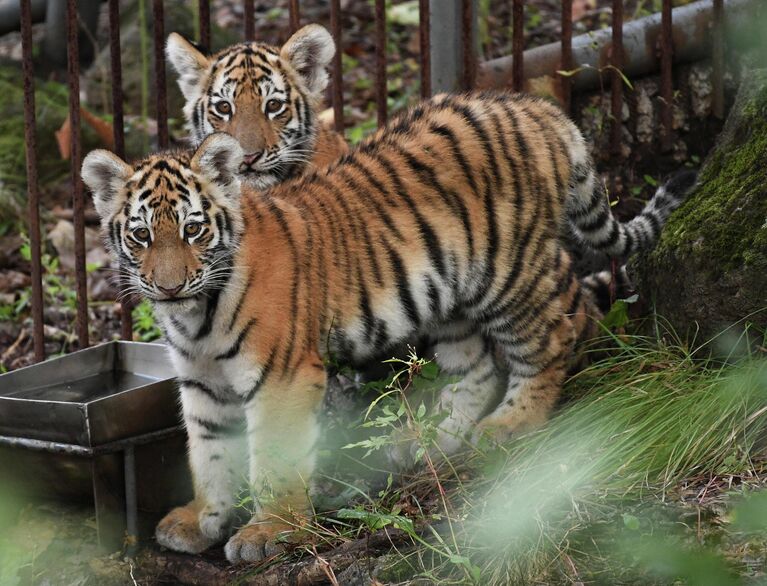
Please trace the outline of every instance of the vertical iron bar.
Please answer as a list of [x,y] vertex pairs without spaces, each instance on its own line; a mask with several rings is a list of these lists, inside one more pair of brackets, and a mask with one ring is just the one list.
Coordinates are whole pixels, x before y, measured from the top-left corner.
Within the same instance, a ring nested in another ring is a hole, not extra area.
[[163,0],[153,0],[154,57],[155,71],[156,97],[156,112],[158,136],[158,144],[159,148],[164,149],[169,146],[169,138],[167,114],[166,81],[166,76],[164,46],[165,42],[164,35],[164,11]]
[[725,17],[723,0],[714,0],[713,5],[713,98],[713,111],[715,116],[721,119],[724,118],[724,33]]
[[462,43],[463,65],[463,89],[467,91],[473,89],[476,77],[476,53],[474,41],[474,4],[473,0],[462,0]]
[[384,126],[387,121],[387,108],[386,43],[386,15],[385,0],[375,0],[375,33],[376,55],[376,70],[375,83],[377,110],[377,123],[379,127]]
[[28,227],[31,250],[31,271],[32,289],[31,310],[33,322],[33,337],[35,361],[39,362],[45,359],[43,317],[41,245],[38,180],[36,146],[36,126],[31,27],[31,0],[21,0],[21,24],[24,89],[25,145],[29,223]]
[[524,87],[524,11],[523,0],[513,0],[512,13],[512,50],[513,58],[512,81],[512,89],[517,92],[523,91]]
[[671,0],[663,0],[662,13],[661,48],[661,94],[662,102],[661,115],[663,128],[662,141],[662,148],[666,151],[671,149],[673,142],[673,82],[672,77],[673,49],[672,4]]
[[[561,69],[570,73],[573,69],[573,59],[572,36],[573,32],[572,11],[572,0],[562,0],[561,27],[562,31],[561,46],[562,58]],[[563,109],[567,114],[571,114],[572,80],[570,75],[560,76],[562,101]]]
[[429,0],[419,0],[419,28],[421,79],[421,97],[427,100],[431,95],[431,72],[430,23],[430,19]]
[[[125,160],[124,124],[122,78],[120,33],[119,22],[119,0],[109,0],[108,6],[109,10],[109,23],[110,55],[112,86],[112,105],[113,119],[114,153]],[[132,304],[130,299],[125,299],[121,304],[121,337],[125,340],[132,340]],[[122,282],[122,276],[120,286],[128,285]]]
[[612,68],[611,93],[611,112],[612,118],[610,144],[610,149],[613,156],[618,156],[621,151],[622,104],[623,88],[622,74],[621,70],[623,65],[623,0],[613,0],[612,5],[613,10],[612,19],[612,41],[611,64]]
[[67,50],[69,94],[69,112],[71,129],[70,138],[71,185],[73,205],[74,242],[76,283],[77,313],[76,327],[80,349],[89,346],[87,284],[84,231],[84,202],[82,184],[80,178],[81,149],[80,140],[79,59],[78,34],[79,30],[76,0],[67,0]]
[[211,49],[211,35],[210,12],[210,0],[198,0],[199,32],[200,30],[199,44],[205,49],[212,52]]
[[290,30],[291,34],[295,33],[300,27],[300,17],[299,0],[290,0],[289,5],[289,14]]
[[245,40],[249,42],[254,41],[255,37],[255,28],[254,5],[254,0],[244,0],[244,28]]
[[342,43],[340,0],[330,0],[330,11],[331,31],[336,47],[336,52],[333,59],[332,66],[332,98],[334,113],[334,125],[337,132],[343,133],[344,129],[343,100],[342,59],[343,48]]

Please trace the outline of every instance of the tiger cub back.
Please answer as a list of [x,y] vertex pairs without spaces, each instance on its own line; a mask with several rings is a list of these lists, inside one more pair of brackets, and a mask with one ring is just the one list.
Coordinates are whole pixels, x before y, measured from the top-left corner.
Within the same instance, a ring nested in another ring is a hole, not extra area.
[[337,49],[328,31],[319,25],[308,25],[299,30],[280,48],[257,42],[249,42],[233,45],[211,56],[206,55],[177,33],[170,33],[166,46],[166,55],[178,74],[178,84],[186,101],[184,112],[190,137],[196,145],[213,132],[225,132],[237,138],[245,153],[239,169],[242,178],[258,189],[263,189],[312,169],[322,168],[348,151],[348,146],[341,135],[325,127],[318,119],[318,113],[328,81],[326,69]]

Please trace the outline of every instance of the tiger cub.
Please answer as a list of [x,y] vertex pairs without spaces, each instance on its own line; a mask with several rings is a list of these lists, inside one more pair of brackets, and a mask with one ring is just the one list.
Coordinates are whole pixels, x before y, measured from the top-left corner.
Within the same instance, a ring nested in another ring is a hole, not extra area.
[[[501,92],[438,97],[423,103],[372,136],[331,167],[259,192],[238,178],[243,151],[238,141],[225,133],[208,136],[193,154],[165,152],[130,166],[107,151],[93,151],[83,162],[82,177],[91,190],[110,247],[139,290],[151,301],[165,333],[178,376],[196,494],[195,501],[170,513],[157,527],[157,540],[167,548],[198,553],[227,535],[244,459],[239,429],[246,428],[249,482],[262,504],[257,514],[228,540],[224,551],[231,562],[261,559],[272,550],[276,535],[290,527],[285,516],[309,511],[304,485],[311,479],[319,430],[317,419],[326,386],[325,359],[331,354],[361,364],[391,345],[429,333],[435,340],[438,365],[447,373],[475,349],[462,374],[496,377],[487,349],[502,355],[505,381],[500,403],[473,393],[459,411],[479,420],[481,430],[502,436],[543,422],[557,400],[578,338],[586,329],[589,296],[574,277],[559,236],[568,217],[590,239],[613,251],[626,251],[638,227],[605,219],[605,229],[590,229],[606,202],[579,130],[554,106],[538,99]],[[455,406],[461,396],[451,384],[443,399]]]
[[250,42],[233,45],[209,57],[176,32],[168,36],[166,47],[167,58],[178,73],[178,85],[186,101],[184,112],[190,137],[196,145],[213,132],[226,132],[237,138],[245,153],[238,170],[244,180],[261,189],[302,174],[307,170],[325,166],[349,150],[342,136],[324,127],[316,118],[328,80],[326,68],[335,54],[335,44],[327,30],[318,25],[308,25],[297,31],[280,49],[262,43]]

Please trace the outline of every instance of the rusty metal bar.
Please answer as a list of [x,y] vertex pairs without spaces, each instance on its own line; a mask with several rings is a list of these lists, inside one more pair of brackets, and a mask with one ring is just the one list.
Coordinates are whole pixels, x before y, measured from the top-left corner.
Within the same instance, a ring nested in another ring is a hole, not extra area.
[[671,149],[673,144],[673,80],[672,76],[673,62],[673,45],[672,4],[671,0],[663,0],[662,12],[661,59],[661,95],[662,101],[661,116],[663,128],[662,141],[663,150],[667,151]]
[[724,55],[725,50],[724,45],[724,37],[725,19],[724,4],[723,0],[714,0],[713,5],[713,77],[712,81],[713,85],[713,90],[712,103],[714,115],[721,119],[724,117]]
[[376,63],[375,88],[377,109],[377,123],[379,127],[384,126],[387,121],[387,80],[386,69],[387,65],[386,54],[386,0],[375,0],[375,29]]
[[[119,0],[109,0],[108,6],[109,12],[109,33],[112,91],[113,130],[114,138],[114,153],[125,160],[124,122],[120,33],[119,20]],[[128,298],[121,303],[121,337],[126,340],[132,340],[132,304]],[[121,282],[121,286],[126,285]]]
[[[700,0],[673,9],[674,64],[694,62],[712,57],[713,0]],[[657,49],[661,31],[661,13],[625,23],[623,30],[624,46],[624,73],[629,79],[659,72],[660,55]],[[601,87],[604,75],[609,75],[609,49],[612,37],[612,29],[608,28],[573,37],[573,68],[580,70],[571,78],[572,90],[578,92]],[[555,77],[562,64],[562,48],[560,40],[524,51],[524,75],[527,80],[544,76]],[[724,31],[726,39],[731,35],[737,35],[753,21],[755,12],[762,6],[763,0],[725,0],[724,7],[726,15]],[[512,83],[513,57],[509,55],[485,62],[479,67],[477,84],[479,88],[501,88],[510,87]]]
[[[561,65],[561,70],[567,72],[573,72],[573,55],[572,36],[573,32],[572,11],[572,0],[562,0],[561,27],[561,50],[562,54]],[[565,112],[570,114],[571,110],[572,88],[572,80],[570,75],[560,75],[562,106]]]
[[167,113],[167,96],[164,42],[164,11],[163,0],[153,0],[154,63],[155,67],[156,101],[156,111],[158,138],[158,146],[162,149],[169,147],[169,137]]
[[199,35],[199,42],[200,46],[209,51],[211,51],[211,35],[210,12],[210,0],[198,0]]
[[610,141],[610,148],[612,156],[618,156],[621,151],[622,105],[623,91],[622,69],[623,65],[623,0],[612,0],[612,36],[611,59],[612,72],[611,95],[611,113],[612,117]]
[[45,360],[41,254],[41,244],[36,143],[36,126],[32,42],[32,13],[30,0],[20,0],[20,19],[22,42],[22,56],[24,92],[25,144],[29,223],[28,227],[31,251],[31,278],[32,284],[31,311],[33,323],[33,337],[35,361]]
[[334,112],[334,126],[337,132],[344,132],[343,97],[342,62],[343,49],[342,44],[341,15],[340,4],[340,0],[330,0],[330,11],[331,31],[336,47],[336,52],[333,59],[332,66],[332,100]]
[[512,72],[512,89],[518,92],[523,91],[524,85],[524,11],[523,0],[514,0],[512,10],[512,51],[514,62]]
[[254,5],[254,0],[244,0],[244,32],[246,41],[251,42],[255,40],[255,28]]
[[81,159],[79,81],[79,57],[78,36],[79,30],[76,0],[67,0],[67,51],[69,94],[69,113],[71,129],[70,138],[71,185],[73,205],[74,242],[77,309],[76,329],[80,349],[89,346],[87,282],[85,255],[85,244],[84,201],[82,183],[79,175]]
[[419,0],[419,30],[420,52],[420,69],[421,97],[425,99],[429,98],[432,92],[431,87],[431,59],[430,36],[430,17],[429,0]]
[[290,0],[289,5],[289,14],[290,30],[291,34],[295,33],[300,27],[300,15],[299,0]]
[[473,89],[476,79],[476,50],[474,40],[474,4],[473,0],[462,0],[461,12],[462,28],[462,40],[463,72],[462,81],[463,89],[467,91]]

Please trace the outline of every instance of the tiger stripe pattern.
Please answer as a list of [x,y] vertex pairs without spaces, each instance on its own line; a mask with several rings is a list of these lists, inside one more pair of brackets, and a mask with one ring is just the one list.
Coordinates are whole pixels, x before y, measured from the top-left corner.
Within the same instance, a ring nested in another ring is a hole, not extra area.
[[249,42],[233,45],[209,57],[177,33],[169,34],[166,45],[166,56],[178,74],[178,85],[186,101],[184,108],[187,129],[193,143],[198,144],[208,135],[215,132],[226,132],[237,138],[245,152],[239,171],[243,178],[259,190],[302,174],[307,170],[325,166],[349,150],[342,136],[322,126],[316,117],[328,82],[326,69],[336,51],[333,40],[327,30],[318,25],[307,25],[298,31],[280,48],[257,42]]
[[[233,518],[233,488],[241,478],[238,433],[244,426],[249,484],[260,501],[260,510],[226,542],[225,553],[232,562],[261,559],[273,550],[275,537],[289,527],[283,516],[308,512],[305,488],[314,468],[319,411],[326,386],[325,360],[330,354],[360,365],[395,344],[465,325],[502,360],[504,382],[500,400],[479,422],[480,431],[501,437],[543,422],[559,397],[563,382],[590,310],[577,311],[584,292],[559,239],[571,210],[587,210],[594,195],[584,191],[582,171],[591,164],[581,133],[553,104],[534,98],[501,92],[436,97],[410,110],[326,169],[259,191],[238,179],[243,153],[239,141],[226,134],[209,135],[193,154],[168,152],[131,166],[107,151],[93,151],[83,162],[82,177],[91,190],[111,249],[122,259],[136,289],[152,301],[178,374],[196,493],[195,501],[170,513],[157,528],[157,541],[176,550],[196,552],[225,537]],[[461,337],[436,339],[438,365],[450,372]]]

